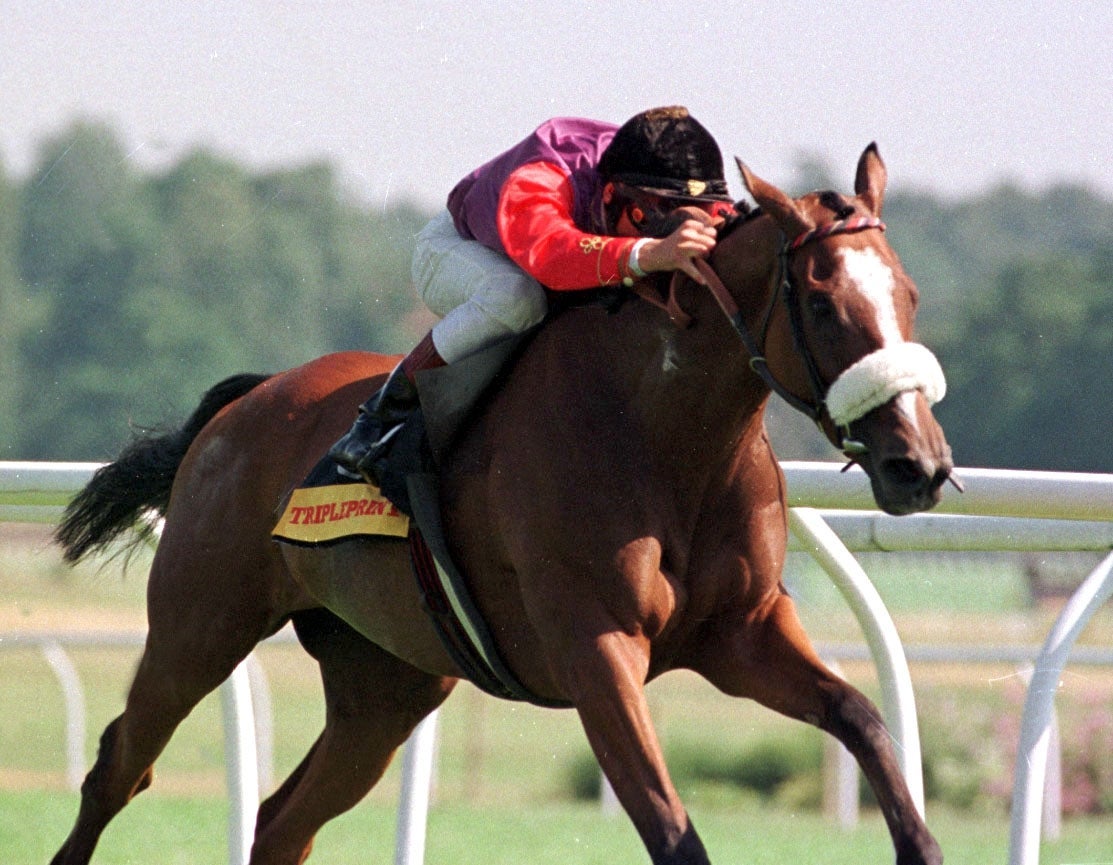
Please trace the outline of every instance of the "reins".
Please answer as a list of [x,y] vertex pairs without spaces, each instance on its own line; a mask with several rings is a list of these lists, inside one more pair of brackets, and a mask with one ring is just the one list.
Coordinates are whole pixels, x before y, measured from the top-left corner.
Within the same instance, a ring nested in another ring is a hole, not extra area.
[[635,283],[632,289],[641,299],[664,311],[676,327],[681,330],[686,329],[692,324],[693,318],[680,306],[676,296],[676,289],[680,271],[675,271],[670,281],[668,294],[666,299],[662,300],[652,284],[648,281],[642,280]]
[[[874,217],[855,216],[847,219],[834,221],[801,234],[790,241],[782,232],[776,280],[756,339],[746,325],[737,303],[716,272],[706,260],[695,259],[694,263],[703,277],[709,290],[741,339],[750,357],[749,366],[769,388],[789,404],[819,424],[827,411],[825,399],[827,388],[820,377],[817,364],[805,338],[798,291],[789,266],[789,257],[809,242],[834,235],[872,229],[885,230],[884,222]],[[812,394],[812,402],[802,399],[788,390],[773,374],[769,367],[764,348],[771,320],[778,298],[784,299],[795,349],[804,362]],[[864,446],[849,439],[849,429],[839,430],[840,446],[849,453],[860,452]],[[679,309],[675,296],[677,275],[673,276],[667,304],[658,303],[677,321],[670,308]],[[690,317],[680,309],[682,315],[690,322]]]
[[[778,275],[777,282],[763,316],[760,331],[760,339],[755,339],[746,325],[738,305],[714,269],[705,260],[697,259],[695,265],[705,280],[706,286],[740,337],[750,357],[749,366],[766,384],[773,391],[792,406],[817,422],[822,412],[818,404],[811,404],[792,393],[773,376],[764,353],[764,343],[778,296],[782,294],[784,282],[783,272]],[[782,253],[779,257],[783,271],[784,258]],[[814,363],[807,363],[810,370],[814,367]],[[794,337],[796,328],[793,324]]]

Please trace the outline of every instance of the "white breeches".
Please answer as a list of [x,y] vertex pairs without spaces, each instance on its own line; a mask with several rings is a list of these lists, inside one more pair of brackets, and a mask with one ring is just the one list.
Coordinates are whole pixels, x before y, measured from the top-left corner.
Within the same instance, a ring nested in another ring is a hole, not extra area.
[[475,241],[461,238],[447,210],[432,219],[417,236],[411,275],[417,292],[429,309],[443,318],[432,329],[433,343],[444,360],[450,363],[527,329],[540,322],[548,310],[543,287],[507,257]]

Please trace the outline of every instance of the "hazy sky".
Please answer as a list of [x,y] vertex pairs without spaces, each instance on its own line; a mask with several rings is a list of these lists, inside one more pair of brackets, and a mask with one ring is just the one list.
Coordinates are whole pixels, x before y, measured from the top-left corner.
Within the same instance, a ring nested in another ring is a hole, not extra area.
[[[1007,179],[1038,188],[1059,180],[1086,180],[1113,196],[1113,1],[1043,2],[805,2],[801,0],[713,2],[538,2],[282,2],[278,0],[42,0],[6,4],[0,31],[0,157],[8,170],[23,173],[35,159],[35,147],[80,115],[110,122],[139,162],[157,166],[201,144],[258,167],[324,158],[338,165],[348,186],[374,204],[409,198],[424,204],[440,203],[457,178],[513,142],[550,115],[576,114],[622,121],[644,107],[682,102],[714,132],[728,157],[739,154],[759,175],[788,186],[801,151],[821,155],[849,189],[857,156],[870,140],[878,140],[893,184],[956,194]],[[730,171],[731,188],[740,195],[738,176]]]

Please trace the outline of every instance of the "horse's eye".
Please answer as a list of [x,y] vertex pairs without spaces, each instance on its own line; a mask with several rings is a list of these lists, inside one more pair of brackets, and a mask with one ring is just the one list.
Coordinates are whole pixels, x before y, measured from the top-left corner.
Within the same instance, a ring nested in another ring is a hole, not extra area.
[[828,322],[834,318],[836,314],[835,306],[830,296],[827,294],[819,292],[814,292],[807,298],[807,304],[811,312],[814,321],[818,323],[824,323]]

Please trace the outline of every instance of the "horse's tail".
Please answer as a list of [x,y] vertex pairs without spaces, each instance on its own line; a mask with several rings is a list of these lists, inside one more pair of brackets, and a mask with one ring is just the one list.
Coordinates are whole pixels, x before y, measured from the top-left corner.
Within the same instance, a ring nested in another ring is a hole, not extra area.
[[185,423],[175,431],[141,436],[129,444],[113,462],[98,469],[84,488],[68,505],[54,536],[63,549],[63,558],[70,563],[76,563],[89,553],[106,547],[125,531],[134,526],[138,529],[137,543],[149,537],[153,530],[150,520],[140,520],[148,512],[153,511],[164,516],[175,476],[188,448],[205,425],[224,407],[254,389],[270,376],[246,373],[230,377],[211,388]]

